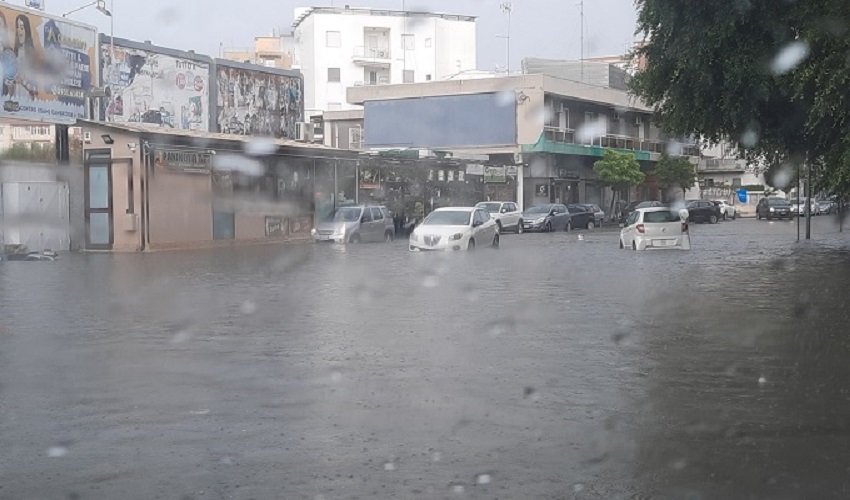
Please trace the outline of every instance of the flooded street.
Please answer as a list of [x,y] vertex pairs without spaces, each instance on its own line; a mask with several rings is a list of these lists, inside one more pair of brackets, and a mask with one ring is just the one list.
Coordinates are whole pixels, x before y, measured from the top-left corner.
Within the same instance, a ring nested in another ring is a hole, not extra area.
[[746,220],[691,226],[692,252],[643,252],[619,251],[616,230],[503,236],[501,250],[445,255],[410,253],[404,240],[392,244],[271,246],[133,255],[65,254],[58,262],[0,262],[0,499],[177,498],[181,499],[320,498],[847,498],[850,494],[850,307],[850,234],[839,234],[834,215],[813,219],[814,241],[795,243],[795,223]]

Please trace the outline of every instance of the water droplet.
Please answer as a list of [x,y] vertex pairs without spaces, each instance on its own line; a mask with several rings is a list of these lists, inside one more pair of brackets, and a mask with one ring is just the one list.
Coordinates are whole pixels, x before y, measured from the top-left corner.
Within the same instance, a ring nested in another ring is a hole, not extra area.
[[797,40],[790,43],[783,47],[778,53],[771,64],[771,70],[774,74],[779,75],[787,73],[797,67],[809,54],[809,43]]
[[60,458],[66,456],[69,452],[68,448],[61,446],[55,446],[48,448],[47,453],[48,457],[53,458]]
[[193,337],[192,333],[187,330],[180,330],[174,335],[170,341],[173,344],[178,344],[183,343],[189,341]]
[[752,148],[758,143],[759,137],[757,132],[751,128],[745,131],[742,135],[740,139],[741,144],[746,148]]
[[434,288],[438,286],[439,284],[439,280],[437,276],[426,276],[424,280],[423,281],[423,286],[426,288]]
[[676,141],[672,141],[667,143],[666,148],[666,153],[670,156],[681,156],[683,153],[683,147],[684,147],[683,143]]
[[439,452],[434,452],[432,455],[432,460],[433,462],[437,462],[441,461],[442,457],[442,454]]
[[256,156],[268,155],[274,153],[277,149],[277,145],[272,137],[256,137],[253,138],[245,144],[245,150],[248,154]]
[[454,485],[453,485],[451,489],[452,489],[453,493],[458,494],[463,494],[465,490],[465,486],[458,484]]
[[331,375],[331,381],[335,383],[339,383],[342,379],[342,375],[340,372],[334,371]]
[[612,338],[615,343],[619,345],[620,344],[624,342],[630,335],[630,333],[626,332],[619,332],[612,335]]
[[206,415],[210,413],[210,410],[208,409],[201,409],[197,410],[193,410],[189,412],[193,414],[196,415]]
[[773,180],[773,186],[779,189],[783,190],[788,187],[791,183],[792,179],[795,174],[795,170],[793,166],[786,163],[779,167],[779,170],[775,174]]
[[759,380],[758,378],[758,383],[761,385],[763,385],[767,383],[767,379],[763,376],[760,376]]
[[476,483],[479,484],[488,484],[490,483],[492,479],[490,474],[480,474],[476,476]]
[[239,154],[224,154],[213,157],[213,168],[218,171],[229,171],[238,172],[250,176],[260,176],[264,174],[265,170],[263,163],[255,159]]
[[536,395],[536,391],[537,392],[535,388],[530,386],[526,386],[523,390],[523,398],[525,399],[532,398]]
[[386,462],[383,467],[385,471],[392,471],[396,470],[396,468],[395,464],[391,462]]
[[607,124],[606,119],[603,118],[589,122],[586,122],[579,126],[576,132],[576,138],[581,142],[590,142],[598,137],[603,136],[607,133]]
[[244,315],[251,315],[255,313],[257,309],[256,304],[250,300],[246,300],[241,304],[240,308],[240,312]]
[[580,492],[584,490],[585,488],[585,486],[581,483],[576,483],[573,487],[573,491],[576,492]]
[[683,470],[687,465],[687,463],[685,459],[677,459],[673,461],[670,464],[671,469],[676,470]]
[[514,91],[506,89],[498,92],[496,96],[496,101],[497,105],[501,107],[505,107],[510,106],[514,101],[515,103],[516,96]]

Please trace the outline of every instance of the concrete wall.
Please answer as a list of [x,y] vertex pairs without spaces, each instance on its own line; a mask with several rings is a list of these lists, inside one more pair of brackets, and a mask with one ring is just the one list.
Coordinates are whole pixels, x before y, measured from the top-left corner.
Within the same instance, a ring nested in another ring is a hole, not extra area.
[[153,172],[149,181],[149,203],[150,229],[149,240],[152,248],[162,247],[166,248],[187,246],[212,240],[212,186],[210,174],[187,174],[159,171]]

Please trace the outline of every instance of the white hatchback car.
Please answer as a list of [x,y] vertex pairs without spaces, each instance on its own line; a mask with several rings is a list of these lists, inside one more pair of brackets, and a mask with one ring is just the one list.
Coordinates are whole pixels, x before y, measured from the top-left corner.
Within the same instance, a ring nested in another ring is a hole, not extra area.
[[690,241],[687,222],[683,220],[679,211],[665,207],[655,207],[636,210],[629,215],[620,234],[620,248],[630,248],[634,250],[640,250],[664,248],[677,248],[685,250],[690,250]]
[[437,209],[429,214],[419,226],[414,229],[409,238],[409,251],[443,250],[472,250],[479,246],[489,245],[495,248],[499,248],[500,238],[498,226],[486,210],[474,207],[447,207]]
[[735,220],[736,218],[736,207],[725,200],[715,200],[712,202],[720,207],[721,215],[724,220],[730,219]]

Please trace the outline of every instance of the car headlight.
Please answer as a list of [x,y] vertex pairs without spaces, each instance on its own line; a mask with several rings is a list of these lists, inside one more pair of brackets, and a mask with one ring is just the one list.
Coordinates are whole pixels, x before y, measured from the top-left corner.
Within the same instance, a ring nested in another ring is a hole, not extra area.
[[312,228],[311,231],[311,235],[315,235],[317,231],[315,228]]
[[776,210],[772,207],[768,210],[770,210],[770,212],[774,212]]
[[410,240],[416,242],[418,242],[418,236],[416,232],[412,232],[410,235]]
[[345,233],[346,228],[345,226],[341,226],[336,228],[335,233],[340,235],[344,235]]
[[454,241],[462,239],[464,235],[462,234],[464,233],[455,233],[449,237],[449,241]]
[[545,221],[545,217],[541,217],[537,219],[536,219],[535,223],[537,223],[539,224],[544,222]]

